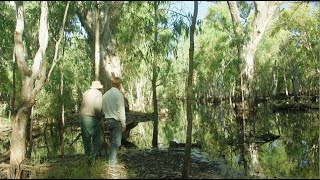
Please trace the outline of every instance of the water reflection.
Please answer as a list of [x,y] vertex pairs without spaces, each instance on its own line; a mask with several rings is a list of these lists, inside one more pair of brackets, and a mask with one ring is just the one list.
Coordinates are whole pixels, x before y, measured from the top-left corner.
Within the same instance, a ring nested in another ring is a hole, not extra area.
[[[256,109],[256,115],[252,130],[253,138],[248,140],[246,144],[255,143],[258,160],[262,170],[261,176],[264,178],[318,178],[319,161],[318,142],[319,133],[318,120],[319,112],[315,111],[311,112],[283,112],[273,113],[270,104],[260,104]],[[242,133],[241,123],[236,120],[236,116],[231,104],[223,103],[218,106],[201,105],[193,107],[193,134],[192,143],[201,143],[202,151],[206,152],[211,158],[220,159],[229,165],[244,172],[251,167],[242,160],[249,154],[245,154],[243,150],[244,145]],[[185,107],[184,103],[176,104],[173,102],[169,106],[168,116],[159,120],[159,148],[169,148],[170,141],[181,142],[185,142],[187,125]],[[42,127],[46,126],[45,131],[45,136],[40,136],[35,146],[32,157],[41,161],[45,161],[44,157],[54,156],[60,154],[59,135],[58,127],[42,125]],[[129,140],[134,143],[140,148],[152,148],[152,144],[153,122],[149,122],[139,123],[131,132]],[[65,154],[83,154],[83,150],[80,136],[79,126],[76,124],[67,128],[65,132]],[[55,122],[48,122],[45,124],[51,124]]]
[[[299,113],[301,112],[289,112],[273,113],[270,104],[260,104],[256,108],[256,115],[252,130],[253,139],[248,140],[249,145],[255,144],[256,146],[258,160],[262,170],[261,176],[265,178],[318,178],[319,159],[318,152],[318,111]],[[206,152],[213,158],[223,159],[229,165],[245,172],[245,168],[252,168],[247,164],[243,162],[243,156],[246,156],[241,149],[244,145],[241,135],[241,130],[240,123],[236,120],[234,111],[230,104],[222,104],[219,106],[210,106],[206,105],[194,106],[193,121],[193,144],[197,141],[201,141],[202,150]],[[177,104],[176,106],[172,105],[174,109],[174,113],[169,109],[170,115],[165,119],[160,119],[159,124],[159,147],[167,148],[170,141],[185,142],[186,124],[186,116],[185,109],[183,104]],[[141,123],[132,130],[130,140],[134,142],[141,148],[151,148],[153,122]]]

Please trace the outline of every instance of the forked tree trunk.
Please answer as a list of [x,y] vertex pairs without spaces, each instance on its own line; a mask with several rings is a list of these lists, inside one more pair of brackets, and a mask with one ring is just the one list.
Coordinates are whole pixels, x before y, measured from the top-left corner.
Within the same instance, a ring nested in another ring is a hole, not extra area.
[[32,68],[29,68],[25,60],[24,55],[23,42],[22,37],[24,29],[24,16],[23,1],[16,1],[16,27],[14,35],[14,47],[16,59],[22,82],[21,97],[20,103],[18,105],[18,111],[14,112],[11,123],[12,127],[12,132],[10,140],[10,163],[14,168],[8,178],[20,178],[20,172],[21,172],[19,167],[25,158],[26,148],[26,127],[27,123],[30,119],[31,109],[35,103],[35,99],[37,94],[45,83],[46,75],[45,76],[46,71],[47,61],[45,52],[47,47],[48,41],[48,25],[47,21],[48,13],[48,9],[47,2],[43,1],[41,3],[41,10],[39,30],[39,44],[40,46],[34,58]]
[[[253,143],[251,144],[248,143],[248,139],[252,136],[255,112],[253,91],[252,87],[254,64],[254,58],[258,45],[261,40],[262,36],[266,29],[271,19],[280,3],[279,1],[255,1],[254,4],[255,8],[254,17],[251,26],[252,30],[249,34],[249,42],[242,46],[238,44],[238,50],[240,61],[239,69],[240,71],[240,84],[241,102],[237,104],[236,108],[237,118],[241,123],[242,130],[243,146],[243,159],[245,167],[245,173],[248,175],[256,175],[262,173],[262,169],[259,162],[258,158],[257,145]],[[244,31],[241,26],[240,17],[237,6],[235,1],[228,1],[228,3],[232,19],[233,26],[236,39],[239,39],[244,36]]]

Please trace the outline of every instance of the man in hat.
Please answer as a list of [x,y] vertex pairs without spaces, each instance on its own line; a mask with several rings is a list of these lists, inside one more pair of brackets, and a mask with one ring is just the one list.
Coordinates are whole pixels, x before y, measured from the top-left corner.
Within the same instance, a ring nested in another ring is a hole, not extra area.
[[80,119],[81,131],[83,143],[85,154],[89,159],[89,163],[92,163],[96,155],[100,154],[100,150],[102,145],[102,131],[99,123],[103,115],[102,110],[102,94],[100,90],[104,87],[101,85],[100,81],[93,81],[91,86],[89,90],[86,90],[83,94],[83,98],[80,109]]
[[111,80],[112,87],[103,95],[102,106],[105,120],[106,126],[108,129],[110,137],[110,148],[108,152],[109,152],[109,166],[110,170],[116,170],[114,169],[117,163],[117,151],[121,144],[122,134],[126,129],[126,125],[125,106],[124,96],[121,90],[121,78],[117,77],[113,77]]

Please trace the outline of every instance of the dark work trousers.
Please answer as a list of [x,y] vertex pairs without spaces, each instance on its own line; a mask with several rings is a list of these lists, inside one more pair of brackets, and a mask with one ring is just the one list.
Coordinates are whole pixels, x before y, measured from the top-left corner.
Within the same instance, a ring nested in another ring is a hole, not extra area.
[[96,155],[98,155],[100,152],[102,144],[102,131],[97,118],[92,116],[81,116],[80,123],[81,127],[81,131],[84,149],[86,156],[90,158],[90,159],[94,159]]

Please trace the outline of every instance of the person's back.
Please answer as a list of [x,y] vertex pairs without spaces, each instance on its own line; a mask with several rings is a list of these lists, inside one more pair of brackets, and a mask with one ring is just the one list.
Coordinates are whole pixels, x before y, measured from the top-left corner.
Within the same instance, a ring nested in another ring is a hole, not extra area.
[[85,116],[95,116],[101,114],[102,104],[102,94],[99,90],[92,88],[93,89],[86,90],[83,94],[83,99],[81,105],[80,111],[80,115]]
[[125,106],[124,101],[124,97],[121,91],[120,92],[121,86],[121,78],[117,77],[115,77],[111,79],[112,84],[112,88],[107,91],[103,96],[102,105],[106,126],[108,128],[109,132],[111,145],[110,144],[109,157],[109,168],[113,169],[116,166],[117,162],[117,153],[118,149],[121,144],[122,133],[125,131],[126,127]]
[[102,144],[102,132],[99,123],[102,117],[102,93],[97,89],[102,89],[103,87],[99,81],[93,81],[91,86],[89,90],[86,90],[83,94],[83,98],[80,109],[80,119],[81,133],[83,142],[84,150],[86,155],[89,159],[89,163],[91,164],[96,156],[100,151]]
[[103,111],[105,119],[112,118],[116,120],[121,122],[122,127],[125,127],[125,113],[124,98],[120,91],[117,88],[113,87],[111,89],[106,92],[103,96],[103,103],[102,101],[103,107]]

